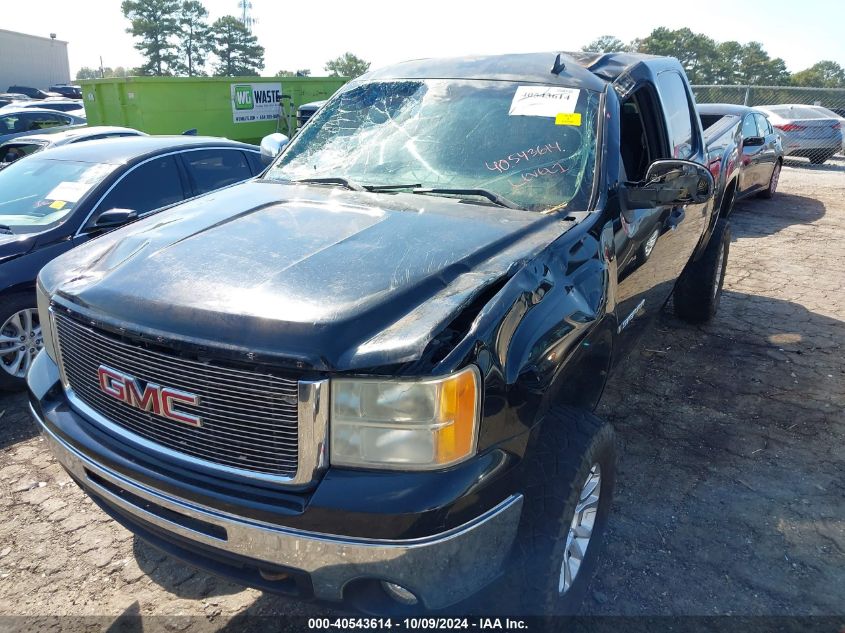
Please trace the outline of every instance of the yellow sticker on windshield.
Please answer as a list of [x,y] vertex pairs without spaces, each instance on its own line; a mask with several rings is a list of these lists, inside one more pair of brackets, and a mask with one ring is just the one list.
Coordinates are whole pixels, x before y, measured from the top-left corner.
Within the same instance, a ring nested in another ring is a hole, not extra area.
[[61,200],[56,200],[49,205],[50,208],[59,210],[63,208],[66,204],[66,202]]
[[581,126],[581,113],[576,112],[574,113],[558,113],[555,118],[555,125]]

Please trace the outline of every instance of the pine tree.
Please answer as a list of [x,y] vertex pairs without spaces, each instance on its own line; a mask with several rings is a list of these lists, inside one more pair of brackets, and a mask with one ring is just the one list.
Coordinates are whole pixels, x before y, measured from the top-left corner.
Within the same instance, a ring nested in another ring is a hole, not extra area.
[[133,46],[145,56],[146,62],[139,67],[139,73],[147,75],[171,75],[179,66],[177,51],[173,38],[178,33],[177,14],[179,7],[178,0],[124,0],[121,5],[122,12],[131,23],[131,27],[125,30],[133,36],[141,39]]
[[184,0],[180,6],[177,18],[177,22],[179,29],[179,59],[180,72],[189,76],[204,75],[203,68],[206,62],[206,55],[215,48],[211,35],[211,28],[207,21],[208,13],[202,3],[196,0]]
[[264,67],[264,48],[257,43],[257,39],[235,16],[224,16],[214,22],[211,28],[218,63],[215,68],[215,76],[243,76],[258,75]]

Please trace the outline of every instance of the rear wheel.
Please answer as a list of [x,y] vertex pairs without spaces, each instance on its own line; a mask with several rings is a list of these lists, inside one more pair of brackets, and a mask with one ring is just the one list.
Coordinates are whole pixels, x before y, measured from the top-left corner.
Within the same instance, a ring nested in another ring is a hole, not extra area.
[[727,265],[730,242],[730,223],[724,219],[718,219],[705,251],[697,261],[690,262],[678,280],[674,292],[674,309],[677,316],[688,322],[699,323],[707,321],[715,315],[720,301],[725,272]]
[[511,564],[504,581],[506,585],[504,595],[511,597],[519,603],[508,607],[527,614],[571,614],[577,612],[586,593],[601,550],[610,507],[616,471],[615,435],[610,425],[588,411],[566,408],[551,410],[542,423],[541,436],[531,455],[524,490],[525,498],[520,529]]
[[26,373],[38,352],[43,346],[43,339],[34,297],[27,294],[16,294],[0,298],[0,389],[10,391],[24,390]]
[[769,199],[773,197],[776,191],[782,166],[781,162],[777,161],[771,175],[769,184],[767,188],[758,195],[762,198]]
[[836,152],[822,151],[817,151],[809,156],[809,159],[812,164],[823,164],[833,156]]

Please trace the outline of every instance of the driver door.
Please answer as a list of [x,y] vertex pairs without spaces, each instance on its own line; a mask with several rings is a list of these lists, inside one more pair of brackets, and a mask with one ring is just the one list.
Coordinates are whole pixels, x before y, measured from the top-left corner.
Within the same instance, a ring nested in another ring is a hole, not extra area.
[[[614,239],[617,261],[617,326],[619,343],[624,347],[630,346],[638,337],[652,317],[659,313],[674,288],[675,282],[685,267],[704,230],[708,205],[698,204],[637,208],[627,206],[622,195],[619,216],[614,222]],[[702,143],[699,128],[694,122],[693,102],[685,83],[676,71],[665,71],[654,77],[650,77],[621,104],[620,127],[620,144],[623,182],[642,182],[649,164],[659,158],[676,158],[701,162]],[[633,113],[639,113],[639,122]]]

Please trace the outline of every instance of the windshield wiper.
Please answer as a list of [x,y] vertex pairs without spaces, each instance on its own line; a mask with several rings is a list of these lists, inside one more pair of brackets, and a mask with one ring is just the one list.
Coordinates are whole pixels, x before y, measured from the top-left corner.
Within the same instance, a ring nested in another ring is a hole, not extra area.
[[293,183],[300,184],[321,184],[338,185],[354,191],[365,191],[366,189],[361,185],[340,177],[318,177],[314,178],[306,178],[292,181]]
[[517,209],[522,210],[522,208],[513,202],[502,196],[494,192],[485,189],[471,188],[415,188],[411,193],[428,194],[444,194],[467,195],[484,197],[499,206],[512,209]]
[[367,191],[374,192],[383,192],[395,190],[408,189],[414,189],[422,187],[420,183],[415,183],[413,184],[403,184],[381,185],[366,185],[364,186]]

